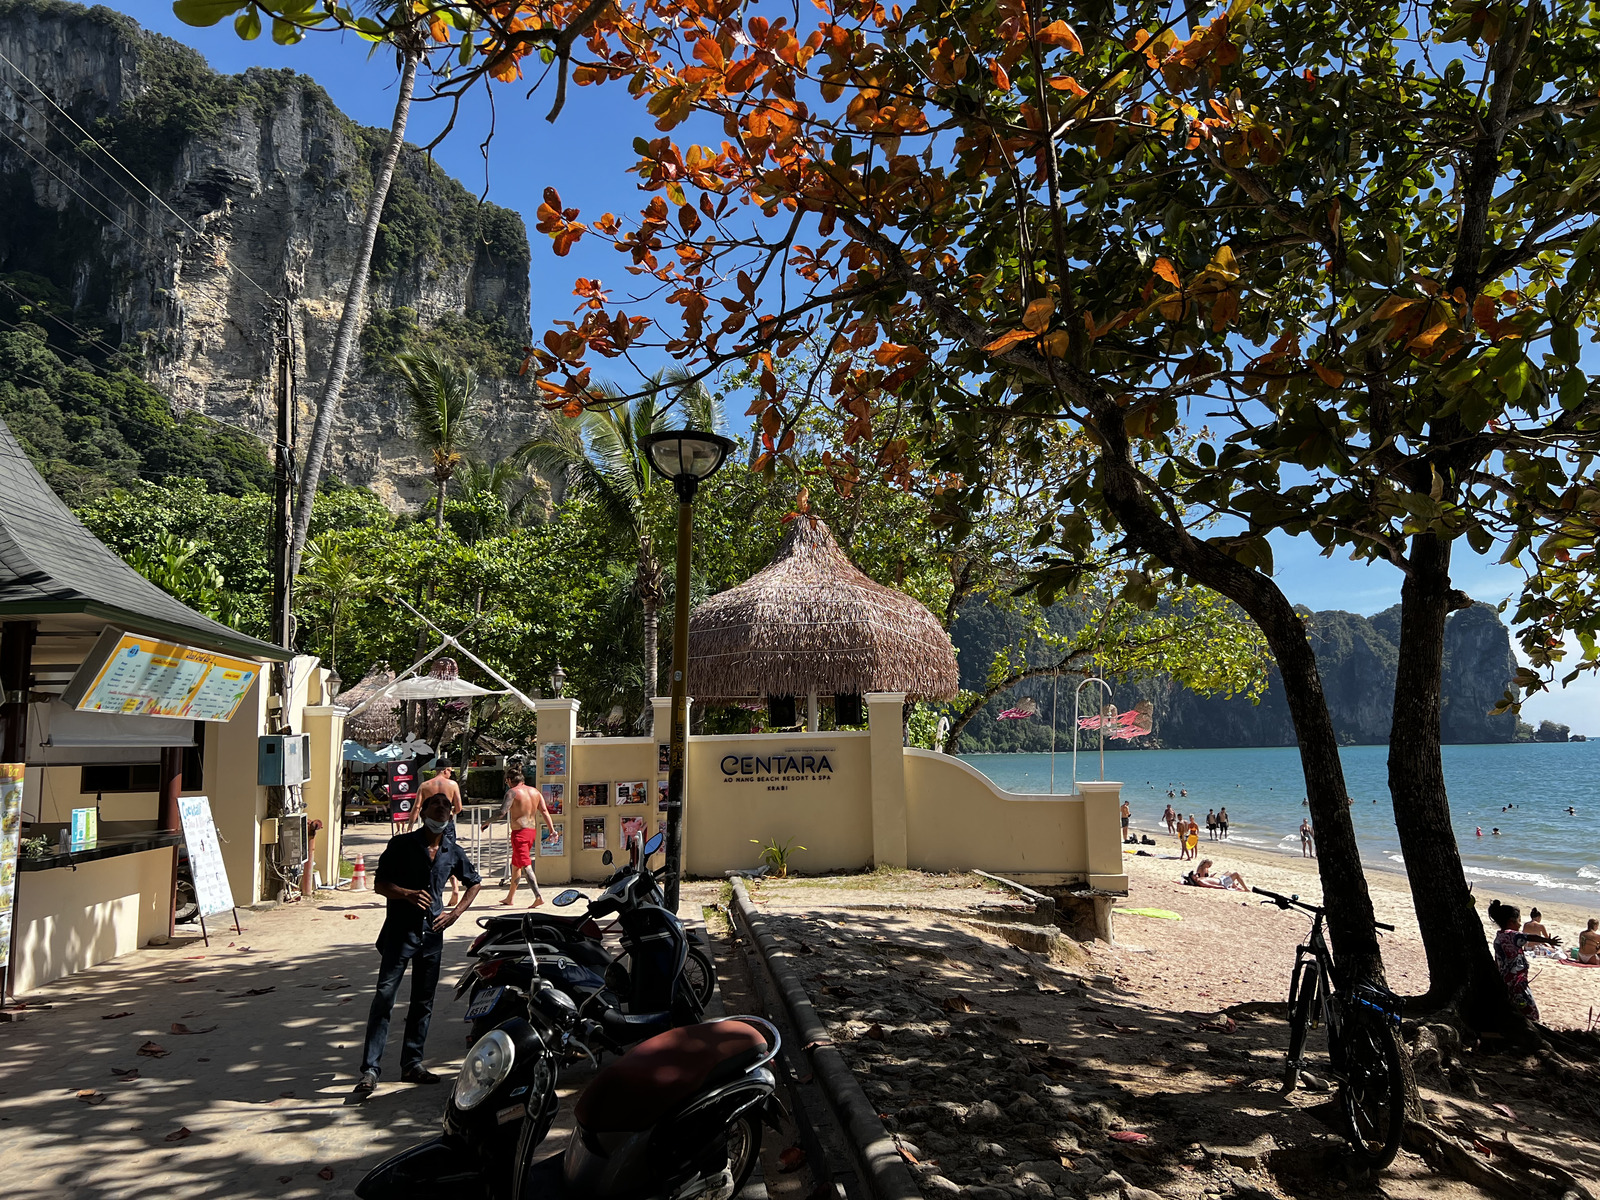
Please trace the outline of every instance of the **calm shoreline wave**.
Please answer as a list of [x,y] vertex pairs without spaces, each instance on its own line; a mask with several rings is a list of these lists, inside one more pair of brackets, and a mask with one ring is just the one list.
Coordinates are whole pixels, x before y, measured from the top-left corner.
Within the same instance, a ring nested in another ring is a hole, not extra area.
[[[1445,775],[1465,873],[1484,892],[1499,884],[1539,898],[1579,903],[1600,892],[1600,742],[1541,744],[1459,745],[1443,747]],[[1207,750],[1118,750],[1105,753],[1105,778],[1122,780],[1136,828],[1167,840],[1160,818],[1171,790],[1171,804],[1200,821],[1202,843],[1225,849],[1227,842],[1208,843],[1204,830],[1206,810],[1226,806],[1230,817],[1230,840],[1250,849],[1300,856],[1299,823],[1308,813],[1298,750],[1290,747]],[[1405,872],[1387,787],[1387,746],[1353,746],[1340,751],[1363,861],[1372,868]],[[960,757],[1007,790],[1026,793],[1050,792],[1050,754],[973,754]],[[1071,751],[1055,755],[1055,791],[1072,791]],[[1099,754],[1079,750],[1078,769],[1083,779],[1099,778]]]

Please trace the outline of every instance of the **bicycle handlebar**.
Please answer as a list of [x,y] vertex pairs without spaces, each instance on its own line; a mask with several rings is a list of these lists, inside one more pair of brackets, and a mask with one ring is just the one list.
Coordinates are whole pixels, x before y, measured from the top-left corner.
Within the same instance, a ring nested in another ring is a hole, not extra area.
[[[1292,906],[1314,914],[1322,914],[1325,910],[1321,907],[1309,904],[1299,899],[1298,895],[1286,896],[1257,887],[1252,887],[1251,892],[1267,897],[1281,909],[1287,909]],[[1395,926],[1374,920],[1374,926],[1378,929],[1391,932],[1395,930]]]

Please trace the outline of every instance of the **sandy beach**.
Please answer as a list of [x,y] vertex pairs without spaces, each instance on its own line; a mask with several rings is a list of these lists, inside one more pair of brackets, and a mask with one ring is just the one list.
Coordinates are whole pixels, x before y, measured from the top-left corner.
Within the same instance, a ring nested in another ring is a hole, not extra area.
[[[1176,1010],[1209,1011],[1240,1001],[1284,998],[1296,944],[1309,931],[1310,917],[1297,912],[1284,912],[1237,893],[1184,886],[1179,881],[1193,864],[1179,861],[1174,837],[1136,825],[1158,842],[1141,856],[1125,846],[1131,896],[1122,909],[1153,908],[1179,913],[1181,921],[1123,914],[1116,916],[1116,937],[1124,952],[1113,951],[1119,971],[1151,998]],[[1428,971],[1407,880],[1402,871],[1368,867],[1367,878],[1379,920],[1396,925],[1394,934],[1384,934],[1384,955],[1390,986],[1404,995],[1425,991]],[[1200,857],[1214,859],[1215,871],[1241,871],[1249,884],[1319,903],[1321,888],[1315,861],[1201,838]],[[1545,1023],[1558,1028],[1586,1028],[1600,1008],[1600,971],[1530,957],[1533,991]],[[1600,916],[1599,910],[1529,900],[1506,888],[1477,888],[1481,912],[1492,898],[1518,905],[1525,915],[1537,903],[1547,927],[1571,946],[1590,916]],[[1485,917],[1485,938],[1493,933]]]

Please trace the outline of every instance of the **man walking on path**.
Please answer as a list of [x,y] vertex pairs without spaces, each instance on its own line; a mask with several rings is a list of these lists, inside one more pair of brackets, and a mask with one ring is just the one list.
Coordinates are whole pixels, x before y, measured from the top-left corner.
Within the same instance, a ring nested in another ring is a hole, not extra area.
[[[460,788],[453,778],[453,767],[446,761],[431,778],[422,783],[418,790],[417,809],[419,813],[429,798],[434,795],[445,795],[450,801],[451,807],[450,819],[453,825],[463,806]],[[452,876],[450,905],[455,906],[458,901],[458,888]]]
[[[519,768],[510,768],[504,773],[508,788],[498,817],[509,817],[510,826],[511,868],[510,888],[502,906],[513,905],[520,874],[525,871],[534,895],[533,908],[544,903],[534,867],[534,845],[537,838],[539,816],[543,817],[553,839],[556,834],[554,823],[543,793],[539,788],[527,784]],[[482,822],[482,827],[487,828],[492,819]]]
[[[376,871],[375,892],[387,900],[386,918],[376,944],[382,956],[376,994],[370,1011],[357,1094],[370,1095],[377,1086],[392,1011],[406,967],[411,966],[412,978],[401,1061],[401,1081],[420,1084],[438,1083],[440,1077],[422,1067],[423,1055],[441,963],[444,931],[472,904],[481,886],[481,878],[455,840],[450,801],[442,789],[437,789],[420,803],[421,827],[393,838],[382,853]],[[459,880],[467,889],[460,902],[447,911],[442,900],[445,879]]]

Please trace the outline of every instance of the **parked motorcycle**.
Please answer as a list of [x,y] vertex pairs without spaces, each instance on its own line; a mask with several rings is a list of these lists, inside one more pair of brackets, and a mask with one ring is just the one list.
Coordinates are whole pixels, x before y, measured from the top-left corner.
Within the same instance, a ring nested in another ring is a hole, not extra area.
[[[468,949],[478,960],[459,980],[455,995],[468,997],[469,1044],[522,1010],[538,974],[566,993],[606,1029],[605,1049],[618,1049],[661,1030],[647,1023],[626,1027],[601,1015],[607,1011],[635,1013],[677,1009],[678,1024],[700,1019],[717,980],[710,955],[690,939],[677,918],[662,908],[661,873],[647,868],[648,858],[660,848],[660,833],[646,843],[639,838],[632,847],[632,861],[612,875],[604,891],[579,914],[532,912],[479,918],[483,931]],[[621,953],[614,958],[604,945],[598,919],[616,913],[623,930]],[[677,997],[678,985],[663,988],[674,968],[693,998],[693,1005]],[[556,905],[564,907],[586,897],[571,888],[555,898]],[[680,933],[685,950],[681,958],[657,942],[676,942]]]
[[763,1120],[777,1129],[783,1113],[769,1064],[781,1044],[777,1030],[761,1017],[741,1016],[674,1029],[646,1040],[600,1070],[576,1102],[576,1128],[563,1153],[536,1159],[560,1107],[557,1092],[561,1058],[572,1049],[590,1055],[586,1040],[597,1031],[567,995],[542,979],[531,994],[526,1012],[480,1038],[463,1063],[447,1102],[442,1135],[396,1154],[370,1171],[355,1188],[361,1200],[651,1200],[729,1200],[744,1186],[758,1158]]

